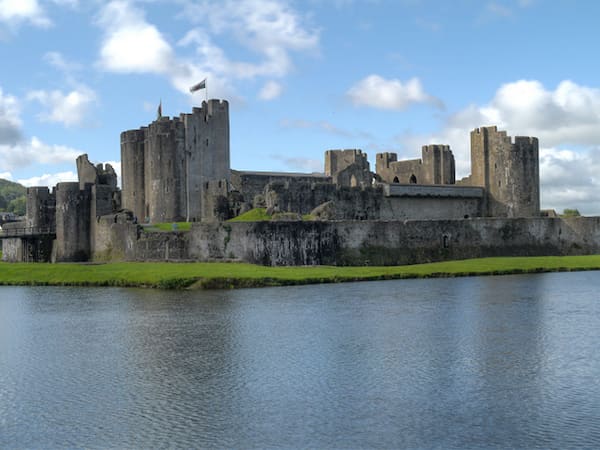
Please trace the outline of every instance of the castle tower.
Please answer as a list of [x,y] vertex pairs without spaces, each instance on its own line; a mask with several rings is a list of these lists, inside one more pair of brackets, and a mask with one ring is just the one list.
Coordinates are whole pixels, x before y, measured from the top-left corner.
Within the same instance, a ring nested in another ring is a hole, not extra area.
[[229,115],[228,102],[224,100],[211,100],[202,103],[202,108],[193,108],[192,114],[183,114],[175,118],[161,117],[146,128],[121,132],[122,190],[122,207],[131,210],[141,221],[146,219],[153,222],[178,221],[182,220],[195,221],[202,220],[202,200],[205,195],[203,187],[208,181],[224,180],[227,186],[230,179]]
[[144,171],[145,185],[145,216],[152,222],[181,221],[185,219],[185,152],[184,148],[185,138],[184,124],[177,118],[161,117],[160,119],[152,122],[148,128],[145,146]]
[[386,172],[390,169],[390,163],[397,162],[397,154],[395,153],[383,152],[385,153],[380,153],[376,154],[376,174],[382,174]]
[[28,187],[26,195],[27,198],[26,203],[26,226],[30,228],[47,228],[51,229],[55,227],[55,210],[56,202],[55,193],[49,191],[49,187]]
[[56,237],[55,262],[74,261],[88,261],[90,256],[90,236],[91,232],[90,223],[91,185],[87,186],[85,190],[80,190],[78,182],[67,182],[56,185]]
[[515,137],[514,144],[505,131],[498,131],[496,126],[477,128],[471,132],[471,185],[480,186],[486,188],[486,201],[484,207],[484,215],[492,217],[527,217],[539,215],[540,209],[539,176],[539,157],[538,140],[534,137]]
[[423,179],[422,184],[455,184],[455,163],[453,154],[448,145],[442,145],[434,144],[432,145],[426,145],[422,147]]
[[145,192],[144,163],[145,145],[147,129],[148,128],[144,127],[138,130],[131,130],[122,132],[120,137],[121,147],[121,163],[122,204],[123,208],[127,209],[133,212],[134,216],[142,220],[145,216]]
[[187,221],[200,221],[203,217],[202,201],[207,181],[226,180],[225,188],[230,180],[230,138],[228,101],[211,99],[207,102],[203,102],[201,108],[193,108],[192,114],[181,114],[180,118],[184,124],[185,134],[186,182],[184,187],[185,191],[184,210]]

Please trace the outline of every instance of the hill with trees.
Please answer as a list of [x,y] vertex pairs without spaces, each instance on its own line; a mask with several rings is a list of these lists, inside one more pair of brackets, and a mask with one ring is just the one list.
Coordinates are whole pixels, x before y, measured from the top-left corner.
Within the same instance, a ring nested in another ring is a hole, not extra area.
[[21,216],[26,214],[26,187],[22,186],[21,184],[2,179],[0,179],[0,212],[12,212],[15,214]]

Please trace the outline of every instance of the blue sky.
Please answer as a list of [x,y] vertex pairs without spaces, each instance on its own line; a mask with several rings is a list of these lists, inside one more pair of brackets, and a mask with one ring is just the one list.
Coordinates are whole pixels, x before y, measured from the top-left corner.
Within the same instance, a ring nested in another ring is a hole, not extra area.
[[165,116],[187,112],[205,98],[203,90],[191,96],[187,88],[206,77],[209,97],[230,100],[232,168],[243,170],[323,171],[323,151],[338,148],[359,148],[368,153],[373,170],[376,152],[394,151],[402,158],[419,158],[421,145],[432,143],[450,144],[456,157],[458,179],[469,174],[469,131],[478,126],[497,125],[511,134],[539,137],[543,208],[579,208],[583,214],[600,214],[600,80],[596,45],[600,40],[600,2],[569,0],[465,0],[443,1],[413,0],[123,0],[0,0],[0,176],[29,185],[53,184],[75,178],[75,156],[88,152],[91,162],[111,162],[118,170],[120,157],[119,132],[145,125],[154,119],[161,99]]

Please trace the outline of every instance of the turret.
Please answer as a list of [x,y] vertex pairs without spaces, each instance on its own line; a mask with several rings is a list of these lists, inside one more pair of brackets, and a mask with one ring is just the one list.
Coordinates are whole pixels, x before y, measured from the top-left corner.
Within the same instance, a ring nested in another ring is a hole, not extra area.
[[498,131],[496,126],[477,128],[471,132],[471,163],[472,167],[471,184],[475,186],[480,186],[486,188],[486,199],[484,207],[485,215],[492,217],[526,217],[540,215],[539,170],[539,150],[538,139],[534,137],[516,137],[513,142],[505,131]]

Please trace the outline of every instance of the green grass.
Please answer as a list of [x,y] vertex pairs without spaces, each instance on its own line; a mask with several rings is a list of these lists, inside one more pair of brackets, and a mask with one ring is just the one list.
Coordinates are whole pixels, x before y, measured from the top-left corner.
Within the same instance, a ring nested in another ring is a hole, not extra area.
[[[144,230],[149,232],[164,231],[173,231],[173,222],[167,222],[165,223],[158,223],[150,225],[144,226]],[[176,222],[177,230],[175,231],[189,231],[191,228],[191,222]]]
[[301,267],[267,267],[241,263],[134,263],[84,264],[0,263],[0,285],[61,285],[149,287],[170,289],[193,288],[229,288],[324,283],[351,281],[411,278],[466,276],[479,275],[496,275],[514,273],[532,273],[558,271],[600,270],[600,255],[590,256],[489,258],[442,262],[406,266],[362,267],[309,266]]
[[[266,213],[266,208],[254,208],[227,221],[232,222],[248,222],[269,221],[273,219],[279,215],[277,213],[273,216]],[[314,216],[310,214],[305,214],[301,216],[303,221],[315,220]],[[279,213],[284,215],[287,213]]]
[[254,208],[236,217],[229,220],[231,222],[247,222],[266,221],[270,221],[273,216],[266,214],[266,208]]

